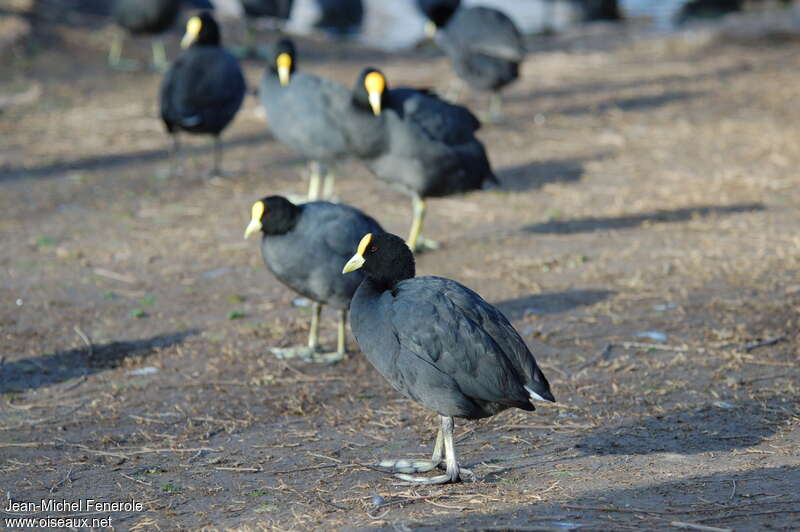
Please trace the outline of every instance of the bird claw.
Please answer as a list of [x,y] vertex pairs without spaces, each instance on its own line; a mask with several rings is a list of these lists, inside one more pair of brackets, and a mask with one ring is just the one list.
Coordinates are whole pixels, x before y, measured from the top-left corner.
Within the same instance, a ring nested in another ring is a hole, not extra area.
[[424,253],[424,252],[437,250],[441,248],[441,244],[437,241],[426,238],[422,236],[419,236],[413,249],[411,250],[415,253]]
[[311,355],[310,361],[316,363],[333,364],[347,359],[347,353],[341,353],[337,351],[332,352],[322,353],[316,352]]
[[400,459],[398,460],[384,460],[373,465],[373,467],[384,470],[395,475],[400,474],[405,474],[424,473],[432,471],[441,465],[441,461],[437,462],[430,460],[418,460]]
[[472,471],[464,468],[459,468],[458,470],[433,477],[421,477],[400,473],[395,474],[394,477],[406,482],[400,483],[396,485],[407,486],[434,485],[471,481],[475,481],[476,477]]
[[270,350],[278,359],[287,359],[298,358],[306,362],[321,363],[332,364],[343,360],[347,358],[347,353],[332,352],[322,353],[318,348],[303,346],[295,346],[297,347],[279,348],[271,348]]

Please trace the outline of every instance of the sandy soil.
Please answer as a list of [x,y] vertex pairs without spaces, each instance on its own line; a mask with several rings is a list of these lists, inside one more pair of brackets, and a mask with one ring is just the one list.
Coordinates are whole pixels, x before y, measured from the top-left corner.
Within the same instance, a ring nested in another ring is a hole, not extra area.
[[[797,42],[718,44],[619,38],[607,46],[546,42],[529,57],[522,80],[509,91],[506,121],[481,131],[503,189],[433,201],[426,232],[446,247],[418,258],[418,273],[455,277],[501,307],[527,339],[548,375],[559,404],[456,426],[461,460],[480,476],[474,483],[428,488],[402,488],[380,472],[361,466],[383,457],[425,456],[432,445],[435,416],[395,393],[354,348],[350,360],[330,367],[279,361],[267,349],[304,341],[309,311],[263,269],[256,242],[241,239],[252,201],[266,194],[303,191],[303,162],[271,138],[250,98],[226,136],[226,179],[204,178],[211,161],[208,139],[190,139],[185,175],[168,177],[167,139],[157,118],[158,74],[109,72],[103,61],[110,28],[87,29],[70,18],[68,25],[41,22],[37,53],[15,57],[1,73],[0,95],[28,94],[0,110],[0,263],[3,273],[0,313],[0,477],[5,500],[77,499],[140,500],[145,510],[110,514],[117,530],[281,529],[642,530],[688,529],[787,530],[800,528],[800,335],[800,219],[797,169],[800,165],[800,49]],[[452,76],[445,60],[426,51],[394,56],[303,41],[302,67],[350,84],[364,64],[379,64],[396,84],[446,87]],[[375,216],[391,231],[406,233],[409,203],[354,163],[339,168],[339,197]],[[325,314],[323,340],[334,341],[333,313]],[[248,79],[255,86],[264,66],[248,63]],[[148,43],[137,43],[131,52],[146,59]]]

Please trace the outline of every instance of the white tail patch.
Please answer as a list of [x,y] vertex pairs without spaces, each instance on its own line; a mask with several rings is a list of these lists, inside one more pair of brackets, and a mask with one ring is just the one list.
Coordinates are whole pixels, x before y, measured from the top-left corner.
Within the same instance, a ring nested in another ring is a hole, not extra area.
[[549,402],[546,400],[538,394],[533,390],[527,386],[523,386],[529,394],[531,398],[531,399],[545,402]]

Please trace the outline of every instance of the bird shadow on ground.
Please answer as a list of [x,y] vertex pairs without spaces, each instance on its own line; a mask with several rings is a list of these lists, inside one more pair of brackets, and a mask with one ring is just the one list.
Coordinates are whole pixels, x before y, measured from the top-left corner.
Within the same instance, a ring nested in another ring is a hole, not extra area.
[[[701,530],[700,526],[734,527],[738,530],[761,530],[765,521],[746,506],[752,503],[754,497],[769,498],[769,514],[776,529],[791,530],[800,526],[800,514],[797,510],[797,490],[800,485],[800,468],[785,467],[764,467],[741,472],[724,472],[681,478],[664,482],[651,482],[636,486],[587,490],[557,503],[531,503],[528,495],[521,495],[518,506],[501,512],[487,513],[472,512],[426,519],[423,523],[403,522],[404,527],[417,532],[447,530],[463,527],[470,530],[567,530],[576,529],[599,530],[660,530],[676,527],[670,522],[695,523],[695,527],[679,526]],[[505,479],[525,487],[525,479]],[[728,530],[729,528],[706,528],[710,530]]]
[[155,353],[157,350],[179,344],[189,337],[200,333],[197,328],[184,331],[159,335],[149,338],[139,340],[115,342],[72,349],[6,363],[0,367],[0,393],[17,392],[36,389],[119,366],[127,359],[137,357],[143,359]]
[[752,70],[752,66],[745,64],[734,66],[693,75],[669,75],[653,78],[647,78],[614,83],[604,82],[594,82],[566,85],[549,89],[539,89],[524,93],[510,93],[504,98],[509,102],[521,102],[542,98],[560,98],[576,96],[584,94],[597,94],[605,92],[611,92],[656,86],[660,86],[671,83],[679,83],[689,81],[700,81],[706,79],[726,79]]
[[562,292],[543,293],[505,300],[494,303],[506,317],[513,321],[521,319],[531,314],[555,314],[567,312],[583,306],[591,306],[612,296],[615,292],[607,290],[571,290]]
[[[0,182],[18,179],[44,178],[55,177],[69,172],[80,171],[106,170],[123,167],[133,164],[144,164],[169,159],[171,155],[170,150],[156,149],[154,150],[144,150],[127,153],[85,157],[71,161],[60,162],[29,168],[0,168]],[[231,148],[261,144],[274,140],[271,134],[265,132],[241,136],[223,143],[223,148]],[[183,157],[212,152],[210,142],[208,146],[185,146],[180,150]]]
[[601,113],[614,110],[629,111],[638,111],[647,110],[663,106],[675,102],[689,100],[706,94],[700,91],[674,91],[656,95],[647,95],[624,98],[615,98],[601,102],[584,105],[580,104],[550,111],[555,114],[568,115],[574,115],[596,113]]
[[698,454],[708,452],[725,452],[754,446],[778,432],[800,409],[800,396],[772,395],[758,401],[754,400],[722,401],[700,407],[634,420],[617,426],[595,429],[574,446],[585,455],[643,455],[655,453]]
[[534,190],[551,183],[575,183],[580,181],[585,172],[584,165],[588,162],[604,159],[608,154],[599,154],[593,156],[563,159],[555,159],[540,161],[532,161],[528,163],[503,168],[495,172],[500,183],[499,188],[503,190],[514,191]]
[[695,217],[702,217],[718,215],[730,215],[763,211],[767,209],[763,203],[744,203],[725,206],[700,206],[658,211],[614,217],[598,218],[594,217],[570,220],[558,220],[529,225],[522,227],[523,232],[546,234],[569,234],[588,233],[597,231],[629,229],[638,227],[646,223],[675,223],[689,220]]

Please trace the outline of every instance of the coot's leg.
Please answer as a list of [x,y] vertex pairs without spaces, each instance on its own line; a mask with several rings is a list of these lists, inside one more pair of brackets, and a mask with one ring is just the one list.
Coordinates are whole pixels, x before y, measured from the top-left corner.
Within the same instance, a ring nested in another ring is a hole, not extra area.
[[347,310],[344,309],[339,310],[337,349],[335,352],[323,353],[317,353],[312,356],[312,360],[315,362],[324,363],[332,363],[341,361],[347,359],[346,344],[346,330]]
[[496,123],[502,120],[503,116],[503,99],[500,92],[495,91],[490,93],[489,98],[489,115],[488,115],[490,123]]
[[315,350],[318,346],[318,339],[319,325],[322,306],[320,303],[314,302],[312,305],[312,316],[309,334],[308,343],[308,347]]
[[165,72],[169,65],[167,58],[166,50],[162,38],[156,38],[151,42],[152,54],[152,64],[154,69],[159,72]]
[[396,474],[395,477],[405,481],[404,485],[431,485],[458,482],[462,480],[474,479],[474,475],[470,470],[460,467],[457,461],[454,447],[453,434],[454,421],[452,417],[446,416],[440,416],[442,425],[441,432],[443,436],[445,450],[446,474],[433,477],[417,477],[406,474]]
[[443,434],[441,426],[438,431],[432,457],[430,461],[422,460],[398,459],[400,460],[382,460],[381,462],[374,464],[375,467],[389,470],[389,472],[394,473],[398,476],[401,474],[412,474],[425,473],[433,470],[440,466],[443,460]]
[[219,135],[214,135],[213,142],[213,167],[211,173],[211,177],[222,177],[222,172],[221,168],[222,164],[222,145],[221,140]]
[[182,173],[183,169],[180,146],[179,134],[174,130],[171,134],[173,144],[170,153],[170,168],[169,175],[173,177]]
[[309,186],[308,193],[308,201],[316,201],[320,198],[320,194],[322,175],[322,165],[317,161],[311,161],[310,166]]
[[335,175],[327,169],[325,175],[323,179],[322,194],[322,199],[329,201],[335,202],[334,192],[335,182]]
[[125,37],[122,30],[115,30],[109,50],[108,61],[109,65],[114,69],[128,71],[138,68],[138,62],[134,60],[122,58],[122,54]]
[[308,342],[308,346],[300,346],[285,348],[274,348],[270,350],[279,358],[283,359],[299,357],[308,360],[312,360],[319,346],[318,341],[318,335],[320,318],[322,307],[320,303],[314,302],[312,305],[312,314]]
[[339,312],[338,332],[337,345],[337,353],[344,357],[346,356],[346,330],[347,310],[342,308]]
[[422,229],[427,209],[426,201],[419,196],[415,194],[412,199],[413,220],[408,239],[406,243],[412,251],[417,252],[439,248],[439,243],[435,241],[426,239],[420,236]]

